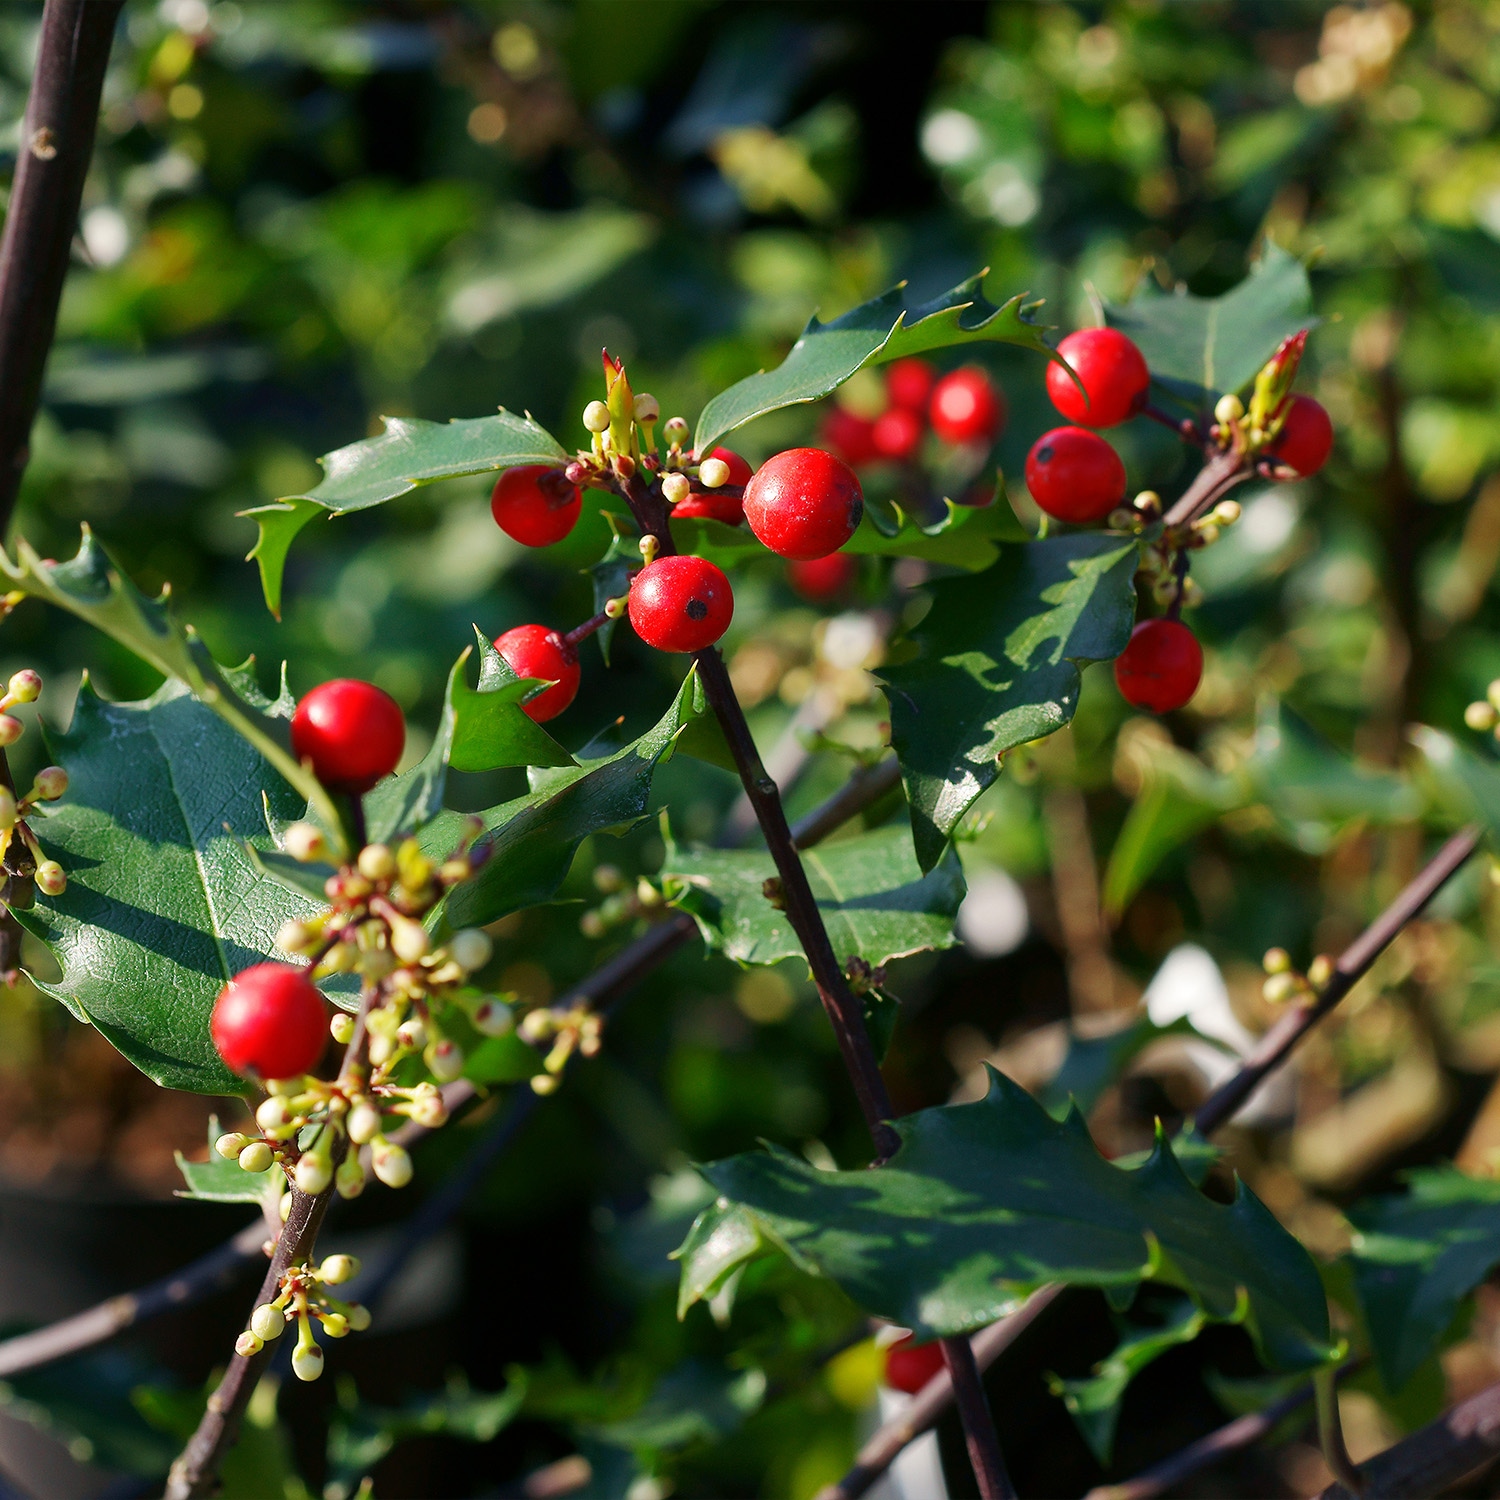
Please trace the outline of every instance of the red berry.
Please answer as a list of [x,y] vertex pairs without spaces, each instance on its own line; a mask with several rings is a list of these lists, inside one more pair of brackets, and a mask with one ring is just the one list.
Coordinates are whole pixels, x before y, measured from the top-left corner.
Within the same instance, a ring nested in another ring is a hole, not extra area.
[[1133,341],[1115,328],[1080,329],[1062,340],[1057,349],[1078,376],[1087,394],[1087,401],[1067,372],[1054,362],[1047,365],[1046,380],[1047,391],[1056,409],[1069,420],[1091,428],[1112,427],[1130,418],[1145,401],[1150,379],[1147,362]]
[[925,411],[936,380],[936,369],[927,361],[919,358],[910,357],[896,360],[887,367],[885,380],[887,396],[892,405],[905,408],[919,414]]
[[915,1344],[911,1335],[907,1335],[887,1350],[884,1382],[887,1387],[910,1394],[918,1393],[944,1366],[945,1362],[940,1342]]
[[[718,490],[693,494],[673,507],[672,514],[676,517],[715,519],[729,525],[739,526],[744,520],[743,499]],[[728,466],[731,473],[726,485],[742,487],[748,483],[752,475],[751,465],[741,455],[722,447],[714,447],[708,456],[719,459]]]
[[1121,694],[1132,706],[1163,714],[1184,706],[1193,696],[1202,677],[1203,653],[1192,631],[1175,619],[1155,618],[1137,624],[1129,642],[1115,663],[1115,678]]
[[851,554],[839,552],[817,559],[789,562],[786,569],[788,581],[797,594],[812,603],[826,603],[845,593],[856,577],[858,566],[856,559]]
[[1096,433],[1074,426],[1063,426],[1045,433],[1031,448],[1025,464],[1025,484],[1035,503],[1048,514],[1067,523],[1084,524],[1100,521],[1125,500],[1126,472],[1123,462],[1112,446]]
[[405,745],[405,727],[401,709],[389,695],[368,682],[340,678],[320,685],[301,699],[290,726],[293,751],[299,760],[311,760],[314,773],[328,789],[358,794],[366,791],[395,769]]
[[734,605],[732,590],[725,574],[713,563],[690,554],[660,557],[635,576],[629,593],[628,614],[636,633],[649,645],[663,651],[692,653],[710,646],[723,635],[732,618]]
[[903,462],[912,457],[920,446],[924,430],[924,424],[919,414],[905,407],[892,406],[875,421],[872,431],[872,443],[879,456]]
[[523,712],[535,722],[546,722],[563,712],[575,698],[579,686],[581,670],[576,649],[562,640],[559,633],[539,624],[524,624],[505,632],[493,642],[499,654],[519,677],[551,681],[553,685],[522,704]]
[[270,1079],[295,1078],[307,1072],[319,1061],[328,1037],[327,1016],[324,1000],[303,969],[266,961],[239,973],[219,992],[209,1026],[214,1044],[223,1061],[234,1071]]
[[1321,404],[1309,396],[1294,394],[1281,430],[1269,451],[1277,461],[1290,467],[1303,477],[1310,476],[1323,467],[1332,449],[1334,434],[1330,418]]
[[874,422],[835,405],[824,416],[820,425],[820,438],[838,452],[848,464],[859,466],[869,462],[877,456],[873,435]]
[[578,520],[582,503],[581,490],[567,480],[562,470],[548,465],[530,465],[506,469],[494,485],[491,507],[496,524],[509,536],[527,546],[544,547],[561,540],[569,534]]
[[1005,426],[1006,406],[1003,394],[983,370],[975,366],[966,366],[945,376],[937,384],[931,397],[930,418],[934,431],[943,442],[953,445],[991,443]]
[[854,535],[863,513],[862,492],[858,478],[842,460],[820,449],[802,448],[785,450],[763,463],[745,490],[745,515],[751,530],[762,543],[781,556],[799,560],[817,559],[836,551]]

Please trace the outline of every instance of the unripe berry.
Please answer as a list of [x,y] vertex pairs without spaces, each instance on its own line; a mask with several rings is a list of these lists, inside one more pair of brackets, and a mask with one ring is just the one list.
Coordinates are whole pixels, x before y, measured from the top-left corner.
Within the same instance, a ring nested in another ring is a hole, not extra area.
[[214,1148],[217,1154],[229,1160],[236,1159],[250,1142],[250,1138],[239,1132],[224,1133],[216,1139]]
[[410,1182],[413,1172],[411,1158],[404,1148],[397,1144],[380,1138],[372,1146],[371,1164],[376,1176],[389,1187],[396,1189],[406,1186]]
[[278,963],[262,963],[240,973],[221,990],[211,1018],[211,1036],[221,1057],[232,1070],[272,1078],[288,1078],[304,1074],[317,1063],[327,1041],[325,1001],[302,970]]
[[855,580],[858,570],[857,559],[850,554],[839,552],[823,558],[788,562],[786,569],[788,581],[795,592],[808,601],[815,603],[827,603],[844,594]]
[[297,1345],[292,1357],[292,1369],[297,1378],[305,1382],[315,1381],[321,1376],[324,1365],[324,1355],[320,1347],[314,1341]]
[[930,419],[934,431],[942,442],[954,445],[989,444],[998,436],[1006,421],[1006,408],[1003,395],[984,371],[976,366],[966,366],[943,377],[934,388],[930,405]]
[[522,704],[522,711],[535,722],[547,722],[563,712],[575,698],[581,678],[581,667],[576,649],[562,639],[559,633],[539,624],[524,624],[504,632],[494,643],[497,651],[518,676],[550,681],[553,685]]
[[484,968],[493,954],[493,943],[488,934],[477,928],[468,928],[455,933],[446,946],[449,956],[468,973]]
[[884,1382],[889,1388],[913,1394],[921,1390],[944,1366],[941,1343],[935,1342],[916,1345],[909,1334],[887,1350]]
[[[712,519],[734,527],[742,524],[744,517],[743,498],[719,493],[704,494],[692,494],[675,506],[674,517]],[[752,471],[748,461],[732,450],[720,446],[712,449],[703,465],[712,462],[722,464],[727,472],[719,483],[743,488],[751,479]],[[706,477],[707,468],[700,465],[700,480],[709,489],[715,488]]]
[[583,426],[592,433],[602,433],[610,427],[610,416],[608,408],[604,402],[597,400],[591,400],[584,409],[582,417]]
[[8,685],[8,695],[15,701],[21,703],[32,703],[39,697],[42,687],[42,679],[38,673],[30,669],[22,669],[11,676]]
[[840,549],[853,535],[863,515],[863,498],[858,478],[844,462],[820,449],[804,448],[785,450],[765,462],[746,487],[744,502],[747,524],[760,541],[783,557],[806,560],[823,557]]
[[271,1148],[265,1141],[252,1141],[247,1144],[238,1156],[238,1163],[241,1169],[249,1173],[258,1174],[269,1170],[274,1160]]
[[1122,460],[1110,444],[1096,433],[1071,425],[1050,430],[1035,442],[1025,463],[1025,478],[1028,491],[1038,506],[1049,515],[1073,524],[1090,524],[1104,519],[1125,498],[1126,470]]
[[886,396],[893,406],[921,414],[927,406],[937,377],[935,368],[925,359],[908,357],[895,361],[885,368]]
[[474,1025],[481,1034],[487,1036],[504,1036],[514,1029],[514,1016],[508,1005],[496,1000],[490,999],[482,1002],[476,1007],[473,1016]]
[[357,867],[361,875],[373,882],[388,880],[396,873],[396,864],[394,855],[388,846],[381,844],[370,844],[360,851],[357,861]]
[[321,830],[309,822],[298,822],[287,826],[282,835],[283,850],[292,858],[300,862],[325,861],[329,855],[328,844]]
[[733,595],[728,579],[716,565],[695,556],[677,555],[660,558],[641,571],[632,581],[627,608],[632,626],[643,641],[661,651],[695,652],[714,644],[725,632],[733,616]]
[[345,1254],[334,1254],[325,1258],[319,1268],[319,1276],[326,1284],[337,1285],[349,1281],[359,1273],[360,1263],[357,1257]]
[[902,406],[893,406],[875,420],[871,436],[873,447],[881,457],[897,461],[905,461],[914,456],[920,446],[924,432],[924,425],[920,414]]
[[366,1184],[365,1167],[356,1154],[351,1153],[340,1166],[335,1175],[335,1187],[340,1197],[347,1200],[360,1196]]
[[1057,351],[1078,376],[1088,399],[1064,370],[1055,363],[1048,364],[1045,383],[1054,406],[1069,421],[1094,429],[1118,424],[1133,416],[1146,400],[1150,377],[1146,361],[1135,343],[1116,328],[1081,329],[1062,340]]
[[462,1074],[466,1059],[462,1048],[447,1038],[430,1042],[424,1052],[424,1060],[433,1077],[441,1083],[451,1082]]
[[541,547],[552,545],[570,534],[581,515],[582,493],[578,486],[571,482],[564,471],[549,465],[529,465],[504,470],[492,490],[491,507],[493,519],[505,534],[526,546]]
[[47,896],[54,897],[62,895],[67,887],[67,877],[61,866],[56,861],[44,860],[37,865],[34,875],[34,880],[38,891]]
[[51,801],[61,798],[67,791],[69,784],[68,772],[58,766],[49,766],[37,772],[34,781],[31,795],[34,800]]
[[8,713],[0,713],[0,747],[7,747],[17,742],[24,732],[23,722]]
[[235,1351],[238,1355],[248,1358],[258,1354],[264,1346],[263,1341],[250,1330],[244,1330],[238,1336],[235,1343]]
[[1190,630],[1177,620],[1158,618],[1138,623],[1133,632],[1130,641],[1115,663],[1115,678],[1122,696],[1134,706],[1163,714],[1181,707],[1191,699],[1201,680],[1203,664],[1202,649]]
[[253,1311],[250,1320],[250,1330],[264,1342],[271,1342],[280,1336],[284,1329],[285,1323],[285,1314],[270,1304],[259,1304]]
[[370,683],[351,679],[335,679],[314,689],[300,701],[291,725],[292,748],[298,759],[311,761],[314,774],[328,789],[361,795],[396,768],[405,745],[405,724],[400,708],[390,696]]
[[297,1188],[308,1196],[316,1196],[326,1190],[332,1181],[333,1169],[329,1158],[319,1155],[309,1154],[303,1156],[296,1165],[294,1177]]
[[1319,402],[1306,395],[1296,394],[1290,398],[1291,403],[1280,432],[1268,450],[1276,461],[1293,469],[1299,476],[1307,477],[1321,469],[1329,457],[1334,439],[1332,424],[1327,412]]

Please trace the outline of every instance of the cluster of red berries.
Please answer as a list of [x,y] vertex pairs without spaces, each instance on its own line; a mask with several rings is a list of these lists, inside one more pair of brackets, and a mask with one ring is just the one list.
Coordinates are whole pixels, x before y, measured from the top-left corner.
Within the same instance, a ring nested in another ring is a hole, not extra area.
[[869,417],[836,405],[823,419],[821,437],[855,467],[881,461],[904,463],[916,457],[929,426],[941,442],[953,446],[991,445],[1004,428],[1007,412],[1004,394],[978,366],[966,366],[942,376],[927,360],[911,357],[894,361],[885,369],[885,408]]

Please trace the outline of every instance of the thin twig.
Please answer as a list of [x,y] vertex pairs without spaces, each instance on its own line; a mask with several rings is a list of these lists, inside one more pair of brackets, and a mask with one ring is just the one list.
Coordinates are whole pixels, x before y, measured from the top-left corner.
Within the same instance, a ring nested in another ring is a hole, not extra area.
[[92,155],[102,88],[117,20],[124,0],[45,0],[33,82],[21,128],[17,162],[0,242],[0,536],[8,527],[29,455],[29,443],[76,227],[83,186]]
[[1209,457],[1188,488],[1166,513],[1164,520],[1166,527],[1186,525],[1206,512],[1233,488],[1253,477],[1253,470],[1231,449],[1216,453]]

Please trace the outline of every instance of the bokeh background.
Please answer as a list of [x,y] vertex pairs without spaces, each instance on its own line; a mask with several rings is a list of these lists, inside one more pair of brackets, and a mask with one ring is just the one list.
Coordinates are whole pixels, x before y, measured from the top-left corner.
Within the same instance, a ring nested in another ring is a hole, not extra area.
[[[286,659],[294,692],[336,674],[371,677],[403,703],[419,754],[452,661],[472,636],[534,619],[566,627],[593,612],[587,570],[609,538],[595,504],[564,544],[529,554],[494,528],[483,482],[436,485],[362,516],[314,523],[293,547],[280,622],[264,607],[244,511],[316,482],[316,455],[379,430],[379,415],[468,416],[522,408],[573,445],[607,345],[672,416],[781,356],[814,310],[831,317],[902,278],[932,294],[987,265],[993,301],[1026,290],[1063,331],[1148,282],[1213,296],[1238,282],[1267,236],[1310,263],[1319,315],[1303,380],[1335,417],[1336,456],[1317,480],[1246,496],[1246,520],[1199,566],[1209,670],[1194,706],[1169,727],[1131,720],[1103,668],[1090,671],[1073,733],[1016,758],[966,829],[964,946],[897,966],[903,1013],[888,1076],[902,1108],[942,1103],[990,1057],[1027,1083],[1056,1068],[1067,1017],[1125,1013],[1166,956],[1191,939],[1244,1028],[1265,1024],[1257,971],[1262,950],[1335,951],[1420,857],[1420,802],[1372,807],[1335,789],[1304,816],[1252,805],[1167,856],[1114,919],[1100,918],[1098,884],[1133,798],[1179,750],[1220,775],[1245,762],[1263,695],[1273,694],[1346,755],[1398,769],[1412,719],[1451,729],[1500,668],[1500,276],[1500,9],[1489,0],[1327,6],[1295,0],[1041,4],[710,3],[706,0],[363,4],[305,0],[131,0],[123,23],[16,530],[47,555],[68,556],[86,522],[145,589],[165,586],[225,663],[252,655],[268,690]],[[524,1413],[488,1442],[433,1435],[405,1443],[380,1467],[377,1495],[495,1495],[540,1464],[590,1451],[596,1493],[805,1497],[847,1465],[878,1374],[869,1360],[820,1363],[859,1323],[835,1292],[784,1269],[748,1290],[728,1331],[701,1309],[677,1324],[670,1249],[702,1197],[686,1164],[773,1140],[818,1160],[859,1161],[862,1131],[824,1020],[796,968],[742,972],[692,951],[651,980],[425,1258],[402,1317],[334,1354],[344,1396],[396,1406],[461,1377],[487,1392],[530,1370]],[[1240,1146],[1235,1165],[1315,1250],[1341,1247],[1343,1204],[1415,1161],[1498,1144],[1471,1131],[1500,1058],[1500,977],[1487,942],[1498,912],[1483,869],[1461,879],[1343,1018],[1303,1052],[1282,1127]],[[201,1142],[208,1105],[157,1091],[25,984],[0,999],[0,1285],[10,1317],[44,1316],[184,1258],[239,1220],[170,1203],[173,1149]],[[727,654],[761,742],[786,754],[794,810],[814,804],[883,739],[885,708],[870,672],[931,570],[871,563],[843,606],[808,605],[771,558],[742,570]],[[157,1460],[130,1407],[190,1405],[242,1307],[244,1291],[47,1386],[6,1388],[7,1433],[45,1430],[125,1494]],[[584,849],[560,904],[503,923],[504,985],[533,1000],[557,995],[637,929],[638,909],[600,889],[656,870],[663,844],[652,825]],[[1102,1306],[1084,1300],[995,1385],[1003,1440],[1023,1493],[1080,1494],[1102,1475],[1043,1376],[1084,1374],[1113,1340]],[[1211,1427],[1256,1365],[1241,1334],[1222,1329],[1157,1365],[1128,1397],[1115,1469],[1120,1475]],[[42,718],[65,723],[82,669],[111,697],[149,694],[150,672],[78,623],[27,604],[4,625],[0,673],[35,665],[48,678]],[[553,728],[575,747],[623,716],[625,733],[654,721],[679,669],[619,631],[610,668],[589,648],[578,702]],[[268,1395],[255,1420],[279,1493],[321,1492],[336,1379],[284,1401],[286,1448]],[[1105,1096],[1095,1134],[1124,1151],[1191,1106],[1204,1078],[1179,1054]],[[1010,404],[997,460],[1010,476],[1052,416],[1033,357],[1005,349],[980,355]],[[679,837],[710,839],[736,818],[731,778],[679,756],[658,783]],[[1298,1437],[1192,1493],[1306,1494],[1322,1482],[1315,1450]],[[40,7],[16,2],[0,11],[0,114],[14,152]],[[378,1235],[465,1151],[463,1125],[433,1142],[406,1202],[362,1201],[341,1233]],[[1138,486],[1183,483],[1174,444],[1143,422],[1114,432]],[[819,412],[795,408],[740,435],[752,460],[816,434]],[[1435,1378],[1452,1394],[1494,1367],[1483,1326]],[[1349,1417],[1357,1446],[1389,1440],[1403,1415],[1369,1396]],[[724,1371],[755,1363],[772,1384],[748,1422]],[[505,774],[455,778],[461,802],[486,807],[517,788]],[[70,1383],[116,1413],[113,1439],[56,1395]],[[799,751],[799,727],[853,748]],[[879,406],[879,385],[855,383],[842,400]]]

